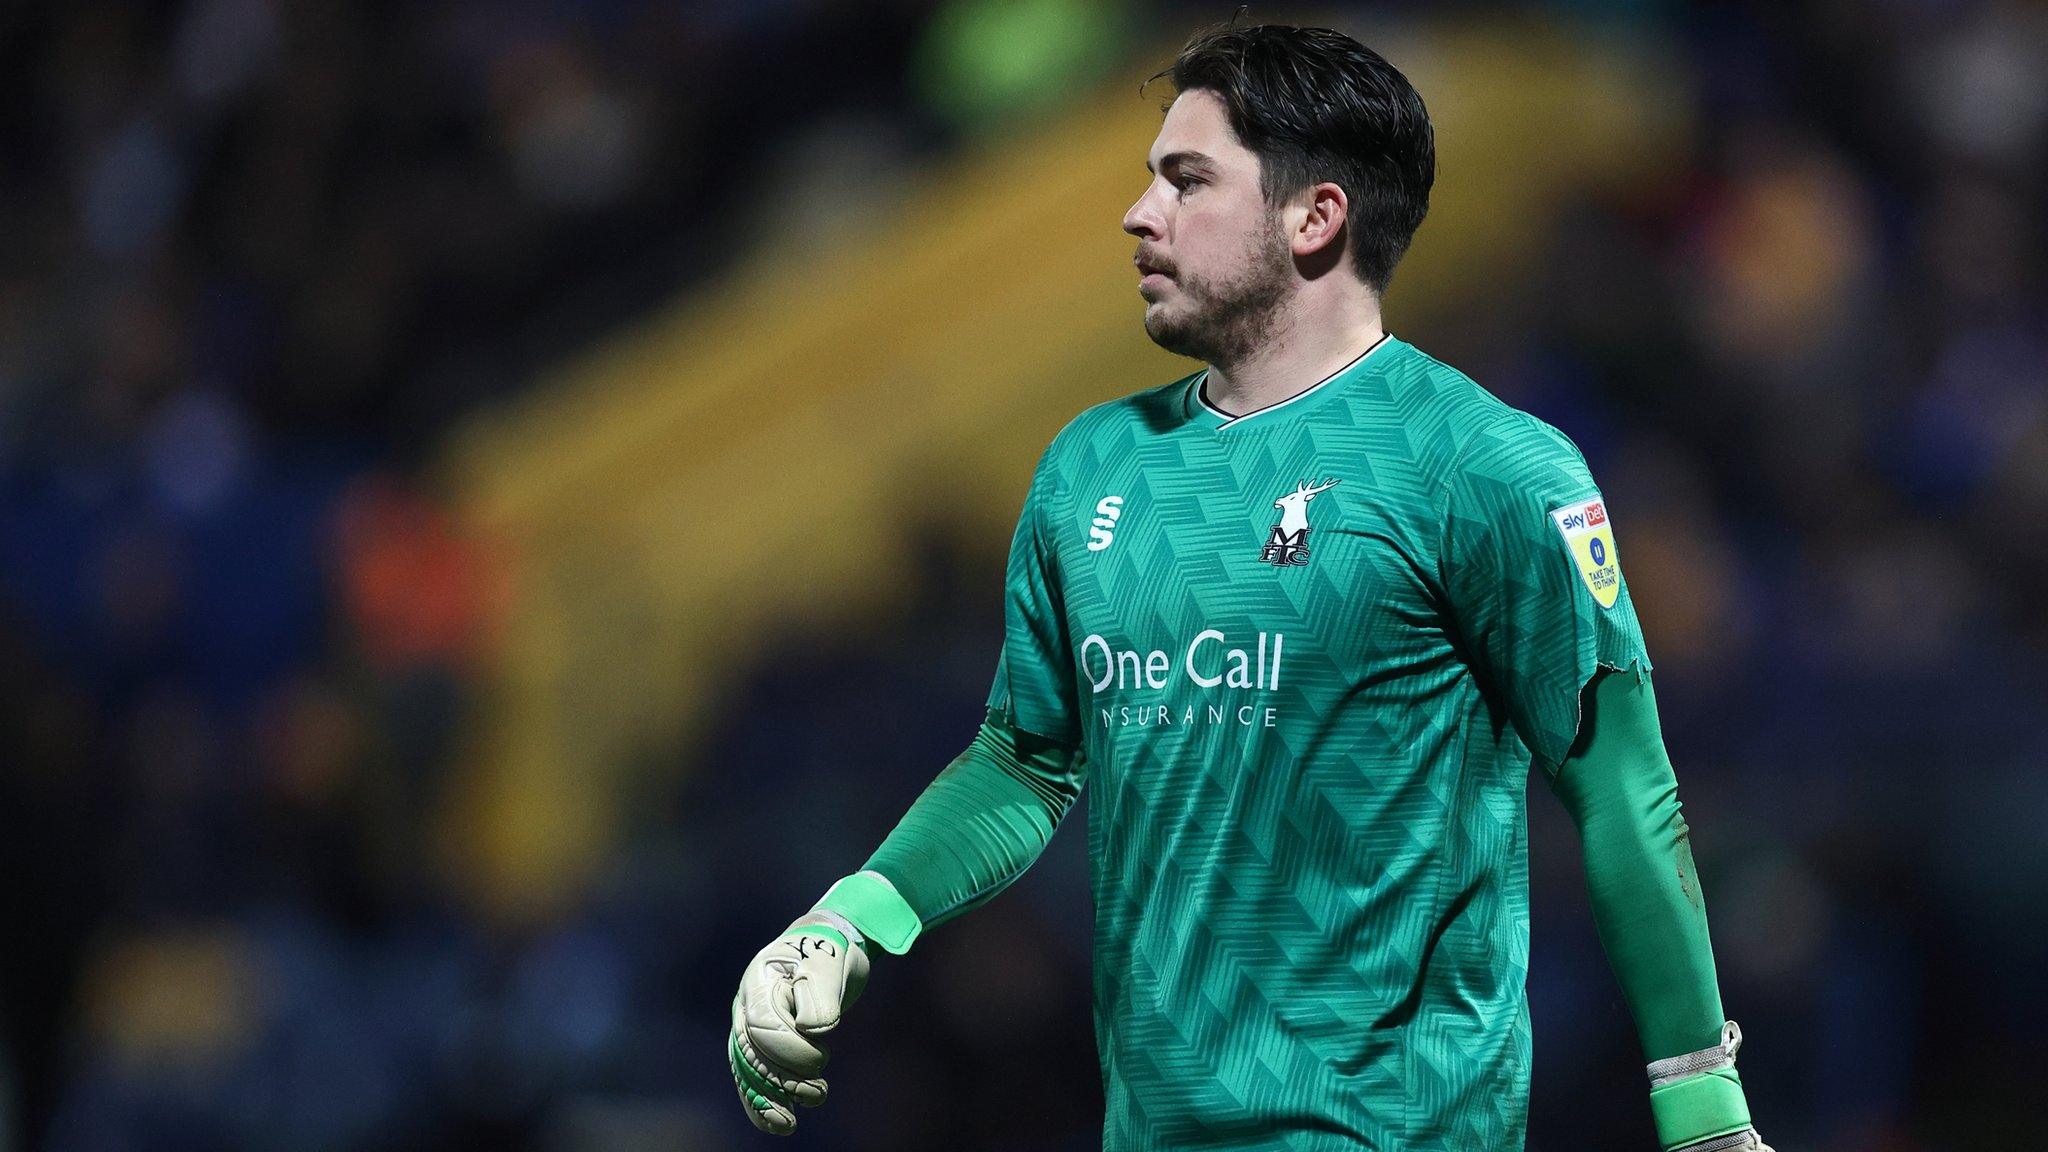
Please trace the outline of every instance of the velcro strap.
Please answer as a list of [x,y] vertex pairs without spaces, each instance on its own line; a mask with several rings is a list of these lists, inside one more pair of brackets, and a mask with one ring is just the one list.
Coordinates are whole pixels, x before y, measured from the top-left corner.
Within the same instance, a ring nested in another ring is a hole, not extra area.
[[841,915],[864,936],[892,954],[904,954],[922,931],[922,922],[888,879],[880,873],[871,870],[857,873],[837,881],[818,903],[817,908]]
[[1754,1129],[1746,1127],[1737,1131],[1683,1148],[1680,1152],[1736,1152],[1740,1149],[1744,1152],[1763,1147]]
[[1748,1128],[1752,1122],[1736,1069],[1730,1066],[1677,1081],[1651,1090],[1650,1101],[1659,1139],[1663,1149],[1675,1149]]
[[854,946],[842,929],[832,924],[820,922],[816,920],[809,920],[792,926],[788,931],[787,935],[808,935],[834,942],[843,950],[848,950]]
[[1653,1089],[1692,1076],[1726,1067],[1732,1067],[1742,1043],[1742,1034],[1738,1024],[1731,1020],[1723,1023],[1720,1041],[1715,1045],[1705,1049],[1651,1062],[1646,1068]]

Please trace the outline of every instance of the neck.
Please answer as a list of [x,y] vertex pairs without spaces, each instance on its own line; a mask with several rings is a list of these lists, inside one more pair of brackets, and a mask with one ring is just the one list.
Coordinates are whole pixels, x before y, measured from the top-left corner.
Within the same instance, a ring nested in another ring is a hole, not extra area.
[[1270,338],[1258,348],[1228,362],[1212,363],[1202,387],[1207,403],[1230,415],[1242,415],[1282,402],[1336,373],[1380,340],[1385,333],[1377,300],[1368,294],[1364,308],[1346,308],[1334,322],[1327,311],[1311,320],[1297,308],[1283,305],[1284,313],[1277,317]]

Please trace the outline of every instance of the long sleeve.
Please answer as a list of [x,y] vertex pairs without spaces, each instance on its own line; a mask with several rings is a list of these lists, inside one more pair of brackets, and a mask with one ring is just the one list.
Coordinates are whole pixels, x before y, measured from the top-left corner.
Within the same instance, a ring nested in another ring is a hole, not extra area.
[[[825,901],[892,952],[905,951],[918,934],[988,900],[1010,884],[1036,860],[1079,795],[1085,778],[1084,760],[1077,751],[1014,728],[993,710],[971,743],[929,784],[858,874],[870,882],[837,889]],[[874,900],[862,901],[857,893],[878,876],[916,919],[906,932],[879,929]]]
[[1677,794],[1676,779],[1661,736],[1649,675],[1608,671],[1585,690],[1579,735],[1551,784],[1579,827],[1593,912],[1609,960],[1631,1010],[1646,1056],[1652,1061],[1715,1046],[1724,1023],[1704,903]]
[[819,905],[843,916],[872,941],[891,953],[905,952],[921,932],[987,900],[1017,878],[1037,858],[1080,793],[1085,775],[1072,662],[1060,587],[1059,551],[1050,516],[1064,505],[1056,439],[1041,457],[1015,529],[1005,577],[1004,637],[981,731],[923,792],[861,871],[836,883]]

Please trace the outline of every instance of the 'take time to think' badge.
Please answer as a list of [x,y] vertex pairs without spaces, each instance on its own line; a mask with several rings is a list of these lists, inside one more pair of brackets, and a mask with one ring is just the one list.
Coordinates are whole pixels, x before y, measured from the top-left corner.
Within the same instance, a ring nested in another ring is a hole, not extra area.
[[1617,601],[1620,583],[1619,569],[1611,523],[1601,498],[1595,498],[1554,510],[1550,515],[1565,540],[1580,574],[1596,602],[1604,609],[1611,609]]

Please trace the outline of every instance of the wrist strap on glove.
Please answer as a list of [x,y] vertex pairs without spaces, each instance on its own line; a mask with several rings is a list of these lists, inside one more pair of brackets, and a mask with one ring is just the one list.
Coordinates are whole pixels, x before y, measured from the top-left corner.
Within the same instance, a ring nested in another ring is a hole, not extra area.
[[812,935],[837,942],[842,948],[866,950],[866,941],[862,933],[842,915],[820,906],[808,913],[788,930],[789,934]]
[[879,872],[868,870],[848,876],[835,883],[819,901],[814,913],[834,915],[858,929],[859,933],[891,954],[904,954],[921,932],[923,926],[919,917],[888,879]]
[[[1661,1146],[1668,1150],[1699,1146],[1699,1152],[1713,1152],[1723,1147],[1738,1147],[1752,1123],[1734,1063],[1743,1038],[1738,1024],[1728,1020],[1723,1026],[1720,1045],[1653,1062],[1646,1067],[1651,1081],[1651,1106]],[[1723,1139],[1735,1140],[1726,1146],[1717,1142]]]
[[[1731,1152],[1761,1148],[1761,1142],[1753,1128],[1746,1127],[1737,1131],[1682,1148],[1679,1152]],[[1763,1152],[1770,1152],[1766,1147]]]

